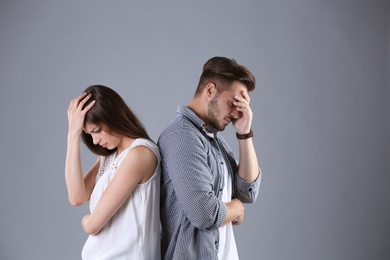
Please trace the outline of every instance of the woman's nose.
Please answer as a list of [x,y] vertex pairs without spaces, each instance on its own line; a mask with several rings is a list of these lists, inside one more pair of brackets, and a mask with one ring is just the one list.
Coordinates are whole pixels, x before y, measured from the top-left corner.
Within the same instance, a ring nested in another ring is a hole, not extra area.
[[99,144],[99,140],[97,136],[93,135],[92,136],[92,137],[94,145],[95,145]]

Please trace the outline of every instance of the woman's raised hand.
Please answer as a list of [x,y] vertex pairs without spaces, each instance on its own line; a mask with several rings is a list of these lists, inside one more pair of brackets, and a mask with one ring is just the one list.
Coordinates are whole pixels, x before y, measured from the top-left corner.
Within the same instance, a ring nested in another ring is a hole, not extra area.
[[69,135],[78,136],[82,133],[84,125],[84,121],[85,115],[93,106],[95,104],[95,100],[94,100],[83,109],[83,107],[87,101],[91,98],[91,94],[84,92],[79,96],[75,98],[71,101],[67,112],[68,114],[68,120],[69,128],[68,133]]

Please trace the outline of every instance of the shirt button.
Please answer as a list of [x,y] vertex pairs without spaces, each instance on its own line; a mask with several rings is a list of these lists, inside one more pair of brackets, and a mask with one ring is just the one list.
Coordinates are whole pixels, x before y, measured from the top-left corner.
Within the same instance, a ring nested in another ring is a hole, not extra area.
[[224,164],[221,160],[221,164],[223,165]]
[[249,188],[250,193],[252,190],[252,188]]

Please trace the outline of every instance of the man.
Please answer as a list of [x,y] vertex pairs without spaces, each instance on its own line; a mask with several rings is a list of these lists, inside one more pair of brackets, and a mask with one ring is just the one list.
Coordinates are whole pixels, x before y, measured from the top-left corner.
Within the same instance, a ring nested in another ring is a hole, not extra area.
[[[192,259],[196,260],[233,259],[238,259],[232,226],[242,224],[244,213],[243,203],[251,203],[255,201],[258,194],[261,178],[257,158],[252,139],[253,135],[251,127],[253,115],[249,105],[250,101],[248,93],[255,88],[255,77],[247,68],[239,64],[235,60],[222,57],[214,57],[207,61],[204,66],[195,95],[187,106],[179,106],[177,110],[177,116],[161,134],[158,143],[162,157],[161,196],[160,216],[162,227],[162,257],[166,260],[183,260]],[[235,127],[239,145],[239,163],[235,159],[233,153],[220,134],[230,122]]]

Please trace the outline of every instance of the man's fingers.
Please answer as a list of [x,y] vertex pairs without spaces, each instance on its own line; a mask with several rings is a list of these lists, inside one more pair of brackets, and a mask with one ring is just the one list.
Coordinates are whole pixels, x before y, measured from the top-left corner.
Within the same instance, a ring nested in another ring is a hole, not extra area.
[[244,91],[242,91],[243,98],[246,100],[249,105],[250,102],[250,98],[248,93]]

